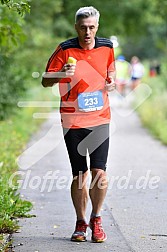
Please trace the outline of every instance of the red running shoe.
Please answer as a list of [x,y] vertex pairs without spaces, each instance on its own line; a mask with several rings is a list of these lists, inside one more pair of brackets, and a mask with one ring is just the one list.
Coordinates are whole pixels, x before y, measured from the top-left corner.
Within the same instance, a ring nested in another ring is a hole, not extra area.
[[86,230],[88,226],[84,220],[78,220],[76,223],[76,225],[74,233],[72,234],[71,241],[81,242],[86,241],[86,238],[87,234]]
[[101,217],[100,216],[98,217],[94,217],[90,219],[90,221],[89,225],[92,231],[92,242],[100,243],[105,241],[107,238],[107,236],[104,231],[102,225]]

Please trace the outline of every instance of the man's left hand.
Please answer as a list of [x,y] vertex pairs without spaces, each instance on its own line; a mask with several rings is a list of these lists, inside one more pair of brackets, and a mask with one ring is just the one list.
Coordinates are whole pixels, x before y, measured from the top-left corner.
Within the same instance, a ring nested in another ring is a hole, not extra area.
[[106,80],[105,87],[108,92],[114,91],[116,88],[116,84],[113,78],[111,77],[112,78],[107,78]]

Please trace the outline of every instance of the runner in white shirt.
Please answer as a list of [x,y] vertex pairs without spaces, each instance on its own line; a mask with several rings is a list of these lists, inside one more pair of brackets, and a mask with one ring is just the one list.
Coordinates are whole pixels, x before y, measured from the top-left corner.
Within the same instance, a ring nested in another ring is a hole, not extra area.
[[131,60],[131,86],[132,90],[136,88],[141,81],[142,76],[143,78],[144,72],[144,67],[142,63],[140,61],[138,57],[134,56],[133,56]]

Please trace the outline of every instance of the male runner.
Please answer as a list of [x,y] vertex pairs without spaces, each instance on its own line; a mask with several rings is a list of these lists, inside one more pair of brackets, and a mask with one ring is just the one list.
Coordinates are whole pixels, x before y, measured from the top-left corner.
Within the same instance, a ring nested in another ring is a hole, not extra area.
[[[92,178],[92,182],[89,191],[92,207],[89,225],[92,231],[92,242],[103,242],[108,238],[102,227],[102,222],[100,212],[107,190],[106,166],[109,143],[109,133],[110,111],[108,96],[108,91],[115,90],[115,85],[114,81],[115,77],[114,56],[112,43],[109,39],[96,37],[96,33],[99,25],[99,12],[93,6],[80,8],[76,13],[75,18],[75,28],[78,36],[61,43],[50,58],[46,68],[46,72],[43,77],[42,84],[45,87],[50,87],[59,82],[59,87],[61,98],[61,104],[60,108],[61,118],[65,141],[67,148],[74,178],[71,187],[71,195],[76,214],[76,226],[71,238],[72,241],[86,241],[86,232],[88,225],[86,221],[85,215],[88,198],[88,190],[86,181],[88,174],[88,169],[86,157],[88,151],[90,159],[90,167]],[[70,58],[74,58],[73,63],[68,63]],[[61,74],[65,76],[67,78],[60,78]],[[79,185],[79,181],[83,181],[82,186]]]

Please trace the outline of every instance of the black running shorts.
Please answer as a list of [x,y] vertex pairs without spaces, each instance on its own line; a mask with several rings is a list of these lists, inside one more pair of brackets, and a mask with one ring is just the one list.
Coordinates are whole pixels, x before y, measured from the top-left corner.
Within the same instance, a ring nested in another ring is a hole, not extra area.
[[106,165],[108,153],[109,145],[109,124],[104,124],[102,125],[88,128],[70,129],[63,128],[64,137],[68,153],[72,169],[73,176],[75,176],[79,175],[79,171],[85,172],[88,170],[87,161],[86,157],[88,152],[90,159],[90,168],[96,168],[104,170],[106,170]]

